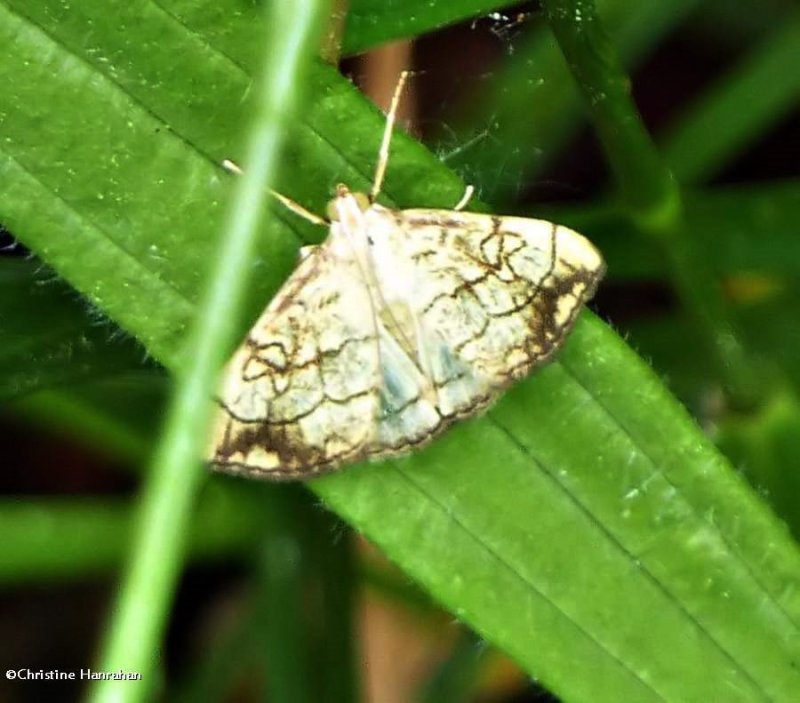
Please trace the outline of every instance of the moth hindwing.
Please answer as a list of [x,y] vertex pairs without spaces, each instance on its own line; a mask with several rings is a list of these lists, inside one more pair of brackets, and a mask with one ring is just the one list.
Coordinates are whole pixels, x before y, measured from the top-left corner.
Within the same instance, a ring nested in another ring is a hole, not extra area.
[[[329,235],[321,245],[309,248],[298,266],[247,335],[225,369],[209,460],[222,471],[275,480],[312,477],[357,460],[397,455],[427,442],[460,418],[471,416],[490,403],[510,384],[549,360],[563,343],[580,309],[593,293],[605,269],[602,258],[591,242],[568,228],[540,220],[431,209],[392,210],[375,203],[385,169],[389,137],[404,75],[393,98],[371,197],[355,194],[340,185],[332,202]],[[292,203],[292,210],[305,216],[303,207]]]

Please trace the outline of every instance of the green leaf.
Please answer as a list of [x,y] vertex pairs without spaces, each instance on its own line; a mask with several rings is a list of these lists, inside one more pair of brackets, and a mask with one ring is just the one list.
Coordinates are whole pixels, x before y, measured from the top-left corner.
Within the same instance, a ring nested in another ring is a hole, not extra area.
[[[795,662],[800,654],[800,560],[785,529],[717,452],[653,374],[605,325],[586,313],[556,363],[515,388],[485,418],[464,423],[420,453],[398,461],[354,468],[314,483],[312,489],[478,633],[507,650],[530,672],[567,700],[790,700],[800,684]],[[216,34],[182,24],[153,4],[117,7],[127,31],[111,32],[114,22],[90,1],[72,3],[69,14],[8,0],[0,8],[0,33],[7,49],[0,62],[4,140],[0,146],[0,221],[174,371],[185,329],[192,317],[230,180],[217,163],[236,154],[249,76],[216,44]],[[308,83],[314,102],[291,138],[284,181],[288,194],[316,210],[340,179],[362,189],[370,180],[383,119],[335,71],[317,66]],[[387,199],[410,206],[451,205],[461,196],[462,184],[419,145],[397,135],[387,185]],[[255,265],[259,280],[250,293],[250,319],[282,280],[299,239],[323,236],[281,212],[264,232]],[[81,11],[107,29],[81,35]]]

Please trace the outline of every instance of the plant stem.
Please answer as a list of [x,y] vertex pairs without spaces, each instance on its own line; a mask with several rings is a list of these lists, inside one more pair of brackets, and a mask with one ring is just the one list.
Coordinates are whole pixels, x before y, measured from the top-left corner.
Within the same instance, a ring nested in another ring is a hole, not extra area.
[[678,184],[660,156],[645,128],[630,94],[630,82],[597,17],[594,0],[543,0],[543,6],[549,22],[589,108],[595,127],[619,186],[624,211],[642,233],[659,240],[671,263],[674,284],[685,305],[697,321],[715,358],[732,400],[738,405],[751,405],[757,397],[757,375],[738,339],[720,291],[705,263],[706,257],[689,235],[683,221],[681,195]]
[[188,526],[195,500],[203,478],[199,458],[209,422],[214,379],[237,331],[234,325],[246,288],[248,266],[258,225],[265,206],[264,194],[274,177],[288,117],[297,99],[303,66],[316,49],[321,0],[301,0],[290,4],[277,1],[271,3],[265,34],[265,63],[257,90],[254,120],[248,145],[245,175],[238,181],[228,219],[208,288],[203,295],[183,358],[185,365],[170,405],[165,427],[143,489],[131,560],[112,611],[112,619],[99,664],[100,671],[135,671],[142,675],[138,686],[129,681],[99,680],[90,691],[90,699],[98,703],[152,699],[160,641],[182,563]]

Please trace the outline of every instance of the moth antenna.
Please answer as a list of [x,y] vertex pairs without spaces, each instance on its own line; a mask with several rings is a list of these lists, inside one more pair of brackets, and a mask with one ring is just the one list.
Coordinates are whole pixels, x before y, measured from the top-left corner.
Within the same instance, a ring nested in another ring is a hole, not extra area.
[[[329,222],[306,209],[298,203],[272,189],[269,189],[270,194],[280,202],[286,208],[297,215],[316,225],[328,226]],[[222,167],[227,171],[236,175],[243,175],[243,171],[236,163],[229,159],[224,159],[221,163]]]
[[398,107],[401,96],[410,71],[404,70],[400,74],[397,84],[394,91],[387,116],[385,127],[379,151],[377,164],[372,188],[370,194],[370,201],[374,203],[380,192],[384,178],[388,161],[390,144]]

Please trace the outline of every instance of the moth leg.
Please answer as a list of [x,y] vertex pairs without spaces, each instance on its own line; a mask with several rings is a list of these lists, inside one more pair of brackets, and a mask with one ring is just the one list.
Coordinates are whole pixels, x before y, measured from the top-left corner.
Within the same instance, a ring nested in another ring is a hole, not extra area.
[[474,187],[471,185],[467,185],[461,199],[458,202],[453,209],[455,211],[461,211],[468,204],[472,197],[474,193]]
[[[313,224],[321,225],[326,227],[330,224],[326,219],[322,218],[306,209],[298,203],[272,189],[269,189],[270,194],[278,200],[281,204],[292,212]],[[221,163],[222,167],[229,172],[238,175],[243,175],[243,171],[236,163],[229,159],[224,159]]]
[[274,197],[285,207],[293,213],[314,224],[328,227],[330,224],[327,220],[312,213],[296,202],[285,196],[271,189],[268,192]]

